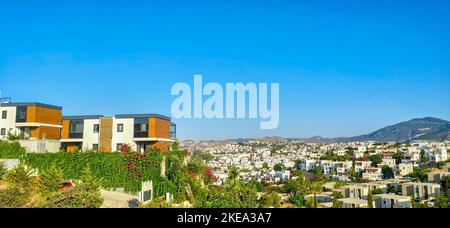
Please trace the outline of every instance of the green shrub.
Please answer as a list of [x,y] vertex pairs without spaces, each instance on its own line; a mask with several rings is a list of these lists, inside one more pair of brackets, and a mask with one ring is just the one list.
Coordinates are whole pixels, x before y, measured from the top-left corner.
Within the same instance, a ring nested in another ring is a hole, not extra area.
[[20,143],[16,142],[11,142],[0,140],[0,159],[16,159],[22,157],[25,153],[26,152],[24,148],[22,147],[21,147]]

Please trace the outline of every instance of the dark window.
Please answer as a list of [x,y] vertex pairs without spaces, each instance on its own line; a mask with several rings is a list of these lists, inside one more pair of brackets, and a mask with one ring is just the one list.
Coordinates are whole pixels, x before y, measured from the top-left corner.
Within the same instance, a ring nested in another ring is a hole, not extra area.
[[0,135],[2,136],[6,135],[6,130],[7,129],[3,128],[2,127]]
[[173,123],[171,123],[170,128],[170,137],[173,139],[177,138],[176,137],[176,125]]
[[2,119],[6,119],[7,117],[7,111],[2,111]]
[[123,144],[119,143],[118,143],[116,147],[116,151],[120,151],[121,148]]
[[69,130],[69,138],[83,138],[83,134],[84,122],[83,120],[72,120],[70,121]]
[[93,148],[91,148],[95,151],[98,151],[98,144],[93,144]]
[[117,132],[123,132],[123,124],[118,124],[117,127]]
[[99,124],[94,124],[94,128],[93,132],[95,133],[99,133]]
[[134,121],[134,137],[137,138],[145,138],[149,136],[149,119],[147,118],[135,118]]
[[16,122],[18,123],[22,123],[26,122],[27,110],[27,106],[17,106],[16,111],[17,109],[16,116]]

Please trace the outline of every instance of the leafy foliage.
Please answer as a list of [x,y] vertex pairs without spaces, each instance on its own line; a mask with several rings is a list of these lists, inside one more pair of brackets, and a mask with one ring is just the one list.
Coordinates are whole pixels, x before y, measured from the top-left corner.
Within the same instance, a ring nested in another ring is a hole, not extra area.
[[391,167],[387,165],[383,165],[382,168],[383,179],[389,179],[394,178],[394,171]]
[[26,152],[24,148],[22,147],[21,146],[19,142],[11,142],[0,140],[0,159],[14,159],[21,158],[25,153]]
[[281,206],[279,193],[275,192],[271,192],[273,193],[264,194],[261,198],[259,203],[260,205],[260,207],[267,208],[277,208]]

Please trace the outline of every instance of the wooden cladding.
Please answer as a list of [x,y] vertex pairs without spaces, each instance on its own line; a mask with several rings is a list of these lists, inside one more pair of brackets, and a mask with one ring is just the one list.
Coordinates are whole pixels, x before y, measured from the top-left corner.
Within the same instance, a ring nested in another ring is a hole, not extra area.
[[149,133],[149,137],[152,138],[156,137],[157,138],[170,138],[170,121],[164,119],[156,118],[150,118],[149,121],[150,128]]
[[[45,107],[35,106],[27,106],[26,117],[26,123],[36,123],[56,125],[61,125],[62,117],[62,111],[58,109],[54,109]],[[44,139],[42,138],[51,139],[61,139],[61,129],[57,127],[45,127],[33,127],[31,133],[31,138],[35,138]]]
[[62,139],[69,139],[69,132],[70,124],[70,120],[63,120],[62,123],[62,136],[61,134]]
[[30,123],[41,123],[57,125],[61,125],[62,117],[62,111],[57,109],[53,109],[45,107],[35,106],[28,106],[27,109],[27,122]]
[[170,143],[168,142],[154,142],[150,144],[152,145],[150,146],[152,146],[161,150],[162,151],[169,151],[170,149]]
[[103,117],[101,118],[100,119],[100,132],[99,147],[99,151],[106,152],[112,151],[112,145],[111,147],[112,142],[113,122],[113,118],[111,117]]
[[42,138],[51,139],[58,139],[62,138],[60,136],[61,132],[60,128],[48,127],[35,127],[37,128],[32,128],[32,132],[31,137],[33,138],[37,138],[44,139]]

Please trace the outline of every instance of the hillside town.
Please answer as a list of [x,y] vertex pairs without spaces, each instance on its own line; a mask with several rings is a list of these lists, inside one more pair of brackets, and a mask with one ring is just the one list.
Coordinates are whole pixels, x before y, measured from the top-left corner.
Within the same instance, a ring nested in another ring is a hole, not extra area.
[[[304,173],[303,178],[312,178],[316,175],[324,176],[327,180],[323,185],[323,191],[305,197],[314,197],[318,202],[319,207],[333,207],[333,194],[338,191],[341,196],[338,201],[341,207],[351,208],[370,207],[368,201],[373,201],[374,207],[379,208],[390,208],[394,207],[411,208],[414,202],[432,207],[441,195],[442,188],[441,184],[445,178],[450,177],[450,162],[449,157],[450,141],[437,142],[425,141],[420,141],[403,144],[396,142],[388,143],[366,142],[337,142],[329,143],[279,139],[275,140],[260,139],[243,141],[182,141],[181,147],[204,158],[207,165],[213,168],[217,178],[215,184],[221,186],[227,180],[230,167],[240,169],[240,179],[247,182],[252,181],[275,186],[284,184],[298,177],[294,173],[300,171]],[[288,194],[283,197],[286,204],[292,196]]]

